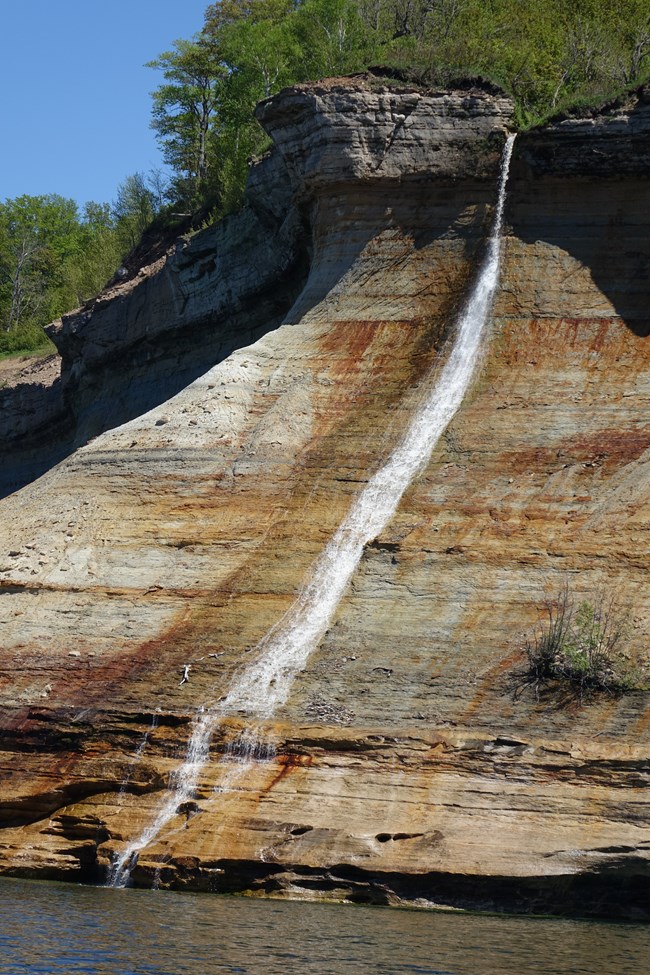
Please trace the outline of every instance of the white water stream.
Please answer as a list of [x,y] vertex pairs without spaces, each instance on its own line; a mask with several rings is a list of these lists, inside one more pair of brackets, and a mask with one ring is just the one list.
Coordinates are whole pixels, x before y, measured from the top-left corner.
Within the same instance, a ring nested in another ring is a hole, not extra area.
[[[175,816],[177,808],[195,796],[200,773],[208,759],[212,733],[224,717],[238,713],[263,721],[286,701],[293,681],[323,637],[361,557],[365,545],[376,538],[393,517],[402,496],[418,472],[426,465],[436,444],[460,406],[475,375],[499,279],[502,222],[510,160],[515,136],[510,134],[504,146],[498,190],[498,199],[485,257],[470,296],[459,318],[453,349],[439,374],[434,367],[428,379],[431,387],[413,416],[404,437],[383,466],[371,477],[313,567],[308,580],[287,612],[258,644],[255,662],[240,674],[225,697],[213,707],[201,710],[195,721],[185,761],[173,775],[168,798],[153,821],[138,838],[130,843],[112,866],[108,880],[109,886],[125,886],[139,854]],[[243,772],[254,760],[255,738],[251,734],[239,749]]]

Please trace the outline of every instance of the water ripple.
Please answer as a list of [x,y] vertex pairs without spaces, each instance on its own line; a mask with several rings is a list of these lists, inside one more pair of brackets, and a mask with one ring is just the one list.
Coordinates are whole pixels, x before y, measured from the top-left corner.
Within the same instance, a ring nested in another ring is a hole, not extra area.
[[0,881],[0,975],[260,975],[582,975],[647,975],[650,955],[650,927],[560,920],[477,916],[376,908],[280,902],[204,895],[97,888],[7,880]]

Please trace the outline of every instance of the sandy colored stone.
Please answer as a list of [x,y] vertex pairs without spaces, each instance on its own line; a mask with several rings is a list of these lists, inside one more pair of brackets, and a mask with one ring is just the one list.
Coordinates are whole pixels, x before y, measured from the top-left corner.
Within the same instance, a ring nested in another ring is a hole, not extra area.
[[[287,703],[256,732],[276,753],[244,770],[227,753],[240,727],[233,718],[216,729],[193,809],[182,809],[141,855],[133,879],[139,884],[342,899],[647,916],[650,699],[640,692],[578,706],[513,693],[523,640],[567,579],[578,600],[615,590],[630,619],[630,656],[647,654],[650,609],[647,589],[650,463],[647,272],[650,261],[649,182],[632,167],[624,180],[605,170],[582,179],[533,167],[541,136],[529,136],[516,148],[507,203],[502,282],[481,374],[424,470],[407,491],[392,522],[367,548],[324,639],[294,683]],[[260,110],[284,156],[310,230],[310,276],[282,324],[232,352],[167,402],[90,442],[38,481],[3,502],[0,552],[1,638],[0,870],[19,875],[100,878],[109,860],[150,822],[166,796],[165,781],[182,760],[196,708],[216,703],[291,601],[357,493],[398,441],[430,375],[444,357],[453,322],[472,279],[496,194],[497,145],[507,123],[504,100],[485,93],[417,97],[423,132],[450,142],[449,167],[433,179],[420,168],[417,136],[412,180],[402,148],[380,179],[367,163],[375,150],[358,118],[395,127],[398,95],[335,85],[291,90]],[[164,267],[128,291],[136,308],[138,286],[154,301]],[[442,104],[453,119],[452,131],[432,120]],[[94,369],[81,357],[77,364],[80,388]],[[301,139],[309,178],[298,186]],[[563,150],[561,126],[545,137]],[[91,346],[100,321],[87,323]]]

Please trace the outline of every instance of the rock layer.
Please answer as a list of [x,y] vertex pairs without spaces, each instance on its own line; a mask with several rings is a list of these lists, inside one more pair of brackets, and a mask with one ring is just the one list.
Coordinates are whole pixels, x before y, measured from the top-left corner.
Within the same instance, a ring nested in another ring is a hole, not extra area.
[[0,498],[12,492],[50,468],[68,452],[72,441],[72,418],[64,403],[60,371],[60,357],[55,353],[0,360]]
[[[68,393],[88,431],[102,411],[91,399],[121,395],[123,362],[133,360],[128,376],[172,375],[171,339],[189,363],[199,333],[217,364],[165,403],[90,442],[36,483],[2,502],[2,749],[0,870],[14,875],[100,879],[110,858],[151,821],[165,796],[168,776],[182,760],[197,708],[217,702],[287,607],[360,488],[398,440],[441,355],[477,264],[495,197],[500,147],[512,113],[506,99],[485,91],[427,93],[377,88],[360,80],[290,89],[259,109],[277,150],[250,185],[270,235],[250,226],[253,268],[230,264],[198,273],[230,225],[194,239],[127,289],[58,332]],[[583,704],[514,693],[523,637],[567,579],[577,600],[615,589],[630,618],[630,654],[644,653],[650,618],[647,592],[650,458],[647,283],[650,267],[649,180],[642,163],[580,169],[578,158],[609,144],[611,117],[605,116],[519,137],[511,178],[501,286],[481,376],[391,523],[367,549],[327,634],[277,714],[254,731],[275,750],[246,765],[228,751],[242,724],[232,718],[217,729],[196,795],[139,856],[134,883],[294,896],[647,917],[650,702],[643,692]],[[645,95],[616,115],[618,147],[641,161],[650,141]],[[253,300],[256,266],[272,303],[275,258],[284,325]],[[278,221],[308,258],[309,276],[277,253]],[[125,322],[118,369],[110,365],[110,322]],[[183,308],[174,299],[191,278],[197,285]]]

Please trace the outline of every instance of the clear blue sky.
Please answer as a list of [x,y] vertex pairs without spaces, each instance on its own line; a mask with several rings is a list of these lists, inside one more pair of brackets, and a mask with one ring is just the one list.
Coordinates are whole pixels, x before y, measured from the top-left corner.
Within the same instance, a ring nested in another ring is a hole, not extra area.
[[208,0],[0,0],[0,84],[2,110],[0,120],[0,200],[24,194],[58,193],[82,204],[88,200],[113,201],[118,184],[128,175],[162,166],[162,158],[150,125],[151,93],[163,76],[143,64],[171,47],[174,39],[189,38],[201,28]]

